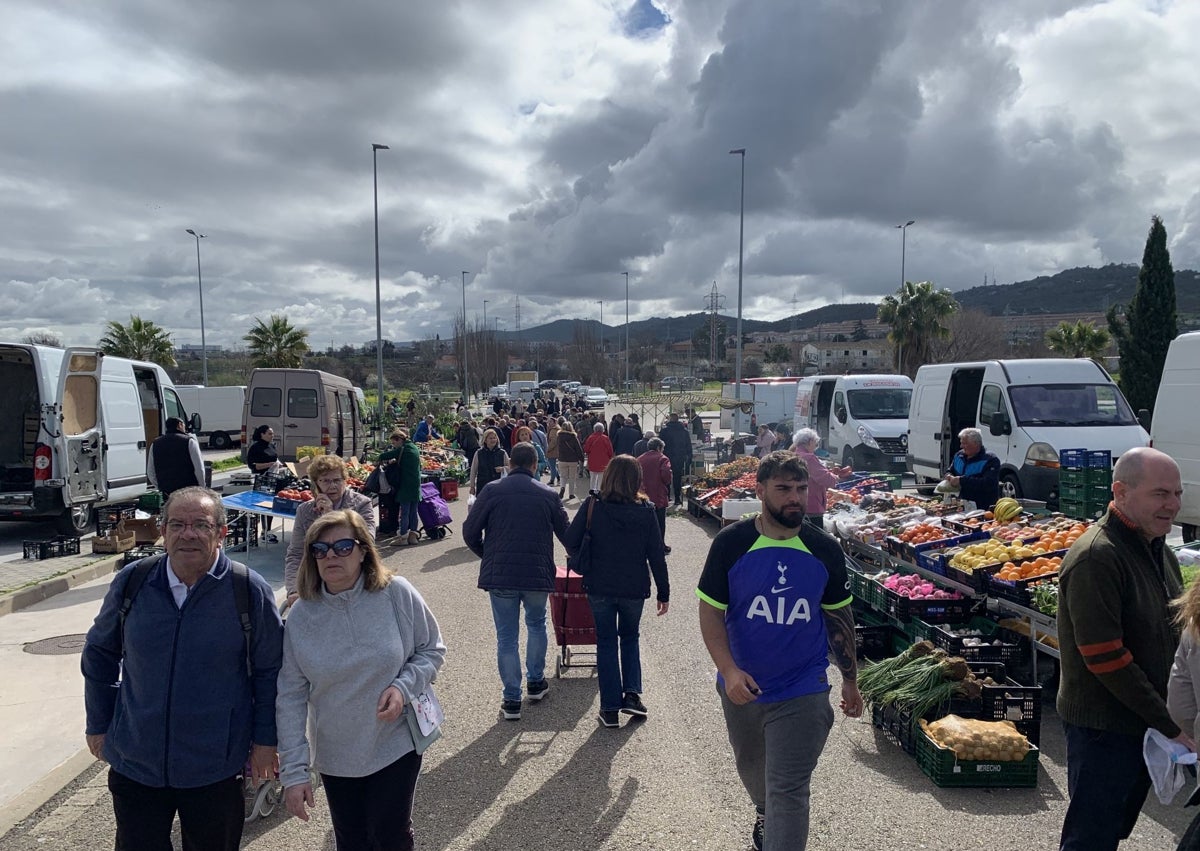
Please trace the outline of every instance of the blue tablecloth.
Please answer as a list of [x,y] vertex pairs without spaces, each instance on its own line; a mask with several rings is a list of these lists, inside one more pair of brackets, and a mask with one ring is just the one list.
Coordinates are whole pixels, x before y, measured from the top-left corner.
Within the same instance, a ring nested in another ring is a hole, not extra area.
[[288,512],[276,511],[272,509],[273,499],[272,494],[250,490],[222,497],[222,502],[226,509],[241,511],[290,520],[295,520],[295,512]]

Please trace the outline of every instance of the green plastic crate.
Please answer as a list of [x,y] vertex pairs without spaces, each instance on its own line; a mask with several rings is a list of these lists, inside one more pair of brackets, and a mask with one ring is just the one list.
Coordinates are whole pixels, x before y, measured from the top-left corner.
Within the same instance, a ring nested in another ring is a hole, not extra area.
[[1037,787],[1039,750],[1033,745],[1022,761],[996,762],[959,760],[953,751],[936,745],[922,729],[916,732],[916,759],[922,771],[939,787],[989,787],[996,788]]
[[1086,480],[1089,486],[1100,487],[1110,487],[1112,482],[1112,468],[1090,468],[1085,471],[1086,475]]
[[879,472],[871,471],[864,474],[866,477],[879,479],[888,483],[889,487],[894,491],[899,490],[903,485],[903,478],[902,474],[887,472]]
[[1059,490],[1060,500],[1083,503],[1087,499],[1090,492],[1090,486],[1083,484],[1071,484],[1060,481]]
[[141,495],[139,498],[137,508],[142,511],[149,513],[160,513],[163,503],[163,497],[160,491],[152,491]]
[[1088,471],[1084,469],[1073,470],[1069,469],[1060,469],[1059,476],[1060,492],[1063,487],[1072,486],[1085,487],[1088,483]]

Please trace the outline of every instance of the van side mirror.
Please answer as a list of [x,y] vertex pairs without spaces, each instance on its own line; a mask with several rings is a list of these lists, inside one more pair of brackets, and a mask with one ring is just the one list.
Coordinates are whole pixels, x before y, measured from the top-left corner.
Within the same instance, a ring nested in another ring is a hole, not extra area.
[[1149,409],[1143,408],[1138,410],[1137,417],[1139,423],[1148,433],[1151,429],[1152,418]]
[[199,413],[193,413],[189,420],[189,431],[193,434],[199,434],[201,430],[202,421]]
[[992,414],[989,429],[990,433],[995,436],[1007,435],[1012,431],[1010,418],[1006,412],[1001,411]]
[[839,407],[835,410],[834,414],[839,423],[845,424],[847,420],[847,411],[845,407]]

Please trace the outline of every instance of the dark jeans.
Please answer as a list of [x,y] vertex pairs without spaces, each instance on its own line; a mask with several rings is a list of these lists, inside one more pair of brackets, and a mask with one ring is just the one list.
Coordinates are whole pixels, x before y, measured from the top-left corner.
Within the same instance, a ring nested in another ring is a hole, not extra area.
[[682,479],[685,474],[685,467],[689,468],[686,472],[690,472],[690,462],[685,458],[679,459],[671,458],[672,472],[672,489],[674,502],[677,506],[681,504]]
[[665,537],[667,506],[660,507],[656,506],[655,511],[662,537],[665,544]]
[[406,502],[398,504],[399,526],[399,534],[405,534],[415,531],[419,531],[420,522],[419,521],[417,502]]
[[589,594],[588,599],[595,623],[598,685],[601,711],[615,711],[621,709],[624,693],[642,693],[639,628],[645,600],[641,598],[622,598],[598,596]]
[[384,768],[364,777],[343,777],[321,774],[333,824],[337,848],[346,851],[410,851],[415,848],[411,817],[415,790],[422,762],[422,756],[412,751]]
[[115,848],[119,851],[172,851],[171,835],[174,818],[178,812],[184,851],[237,851],[241,839],[245,813],[242,781],[236,777],[206,786],[191,788],[153,787],[144,785],[110,769],[108,777],[108,787],[112,796],[117,829]]
[[1061,833],[1060,851],[1116,851],[1119,841],[1129,838],[1152,784],[1144,762],[1142,737],[1080,727],[1064,722],[1067,750],[1067,775],[1070,800]]

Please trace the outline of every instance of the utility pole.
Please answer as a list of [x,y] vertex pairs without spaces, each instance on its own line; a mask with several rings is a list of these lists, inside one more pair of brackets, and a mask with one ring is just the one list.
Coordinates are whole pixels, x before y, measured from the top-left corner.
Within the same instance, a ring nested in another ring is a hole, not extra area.
[[706,309],[710,314],[710,330],[709,359],[710,363],[715,362],[718,354],[717,339],[717,331],[719,311],[723,304],[725,296],[719,293],[715,280],[709,294],[706,298]]

